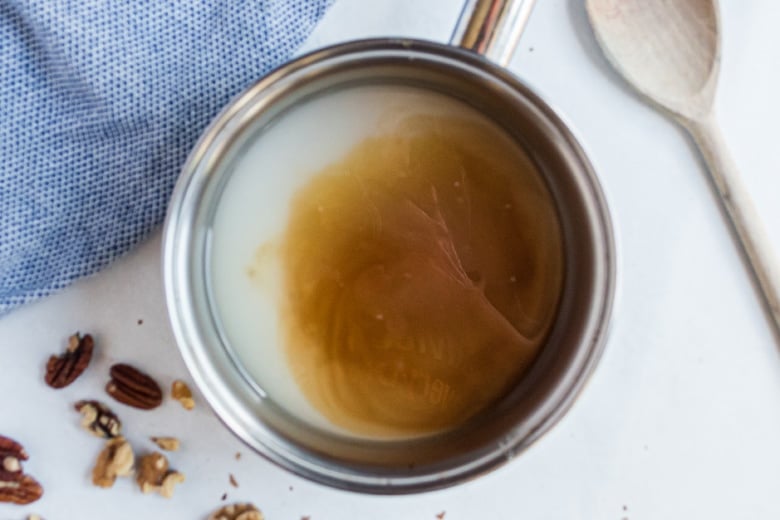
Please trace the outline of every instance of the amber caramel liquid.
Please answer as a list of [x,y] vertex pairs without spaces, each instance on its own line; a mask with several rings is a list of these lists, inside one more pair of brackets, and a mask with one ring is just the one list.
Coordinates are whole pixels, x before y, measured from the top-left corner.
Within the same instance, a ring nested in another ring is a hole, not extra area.
[[286,228],[277,245],[282,277],[280,322],[288,361],[294,378],[310,403],[334,424],[359,435],[385,437],[418,435],[454,428],[501,398],[514,386],[540,350],[555,316],[563,279],[563,254],[560,227],[551,197],[525,152],[498,127],[483,118],[452,114],[409,114],[394,122],[391,131],[368,137],[308,181],[293,196]]

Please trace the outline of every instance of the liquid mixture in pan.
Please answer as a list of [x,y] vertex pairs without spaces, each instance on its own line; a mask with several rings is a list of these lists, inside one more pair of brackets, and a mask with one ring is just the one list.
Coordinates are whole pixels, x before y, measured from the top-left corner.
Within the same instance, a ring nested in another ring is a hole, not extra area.
[[[214,287],[227,335],[259,382],[273,396],[273,378],[290,378],[299,395],[289,388],[278,393],[280,402],[304,398],[309,414],[353,435],[384,438],[416,436],[453,428],[500,399],[517,382],[541,348],[555,316],[562,285],[563,255],[560,228],[551,196],[523,150],[496,125],[466,105],[444,96],[412,88],[361,87],[308,102],[291,126],[320,126],[320,133],[335,132],[329,139],[346,138],[334,147],[320,144],[329,160],[289,166],[294,172],[275,172],[262,166],[262,153],[255,156],[255,167],[238,168],[234,176],[290,175],[293,179],[277,193],[287,199],[276,229],[267,226],[242,234],[244,258],[224,266],[215,253]],[[253,302],[229,288],[264,294],[256,311],[274,316],[257,316],[255,322],[270,324],[273,331],[253,335],[230,330],[243,327],[238,319],[223,319],[230,307]],[[283,354],[275,372],[251,369],[274,347]],[[231,223],[216,215],[215,248],[220,224],[239,225],[235,220],[252,218],[252,210],[234,210]],[[231,182],[226,190],[249,188],[251,183]],[[217,288],[223,278],[229,278],[227,291]]]

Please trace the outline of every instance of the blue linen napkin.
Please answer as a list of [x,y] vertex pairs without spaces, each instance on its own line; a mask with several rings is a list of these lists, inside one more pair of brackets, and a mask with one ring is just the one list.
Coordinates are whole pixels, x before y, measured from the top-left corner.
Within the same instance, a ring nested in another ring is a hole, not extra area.
[[287,60],[312,29],[332,0],[0,0],[0,316],[15,306],[53,292],[80,277],[91,274],[139,243],[163,220],[170,193],[187,154],[207,124],[231,98],[269,70]]

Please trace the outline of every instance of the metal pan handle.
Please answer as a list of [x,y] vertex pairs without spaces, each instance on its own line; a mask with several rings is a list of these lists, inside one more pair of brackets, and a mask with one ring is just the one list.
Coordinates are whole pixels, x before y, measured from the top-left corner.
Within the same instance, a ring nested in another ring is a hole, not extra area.
[[510,62],[536,0],[466,0],[457,24],[450,39],[450,44],[471,50],[502,66],[506,67]]

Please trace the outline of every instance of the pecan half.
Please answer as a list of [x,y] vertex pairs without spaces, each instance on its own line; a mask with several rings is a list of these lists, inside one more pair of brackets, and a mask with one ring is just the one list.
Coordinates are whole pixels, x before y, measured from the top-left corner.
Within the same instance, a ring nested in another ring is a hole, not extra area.
[[65,352],[59,356],[52,355],[47,362],[45,380],[50,387],[59,389],[67,386],[77,379],[84,371],[89,364],[92,357],[94,342],[92,336],[87,334],[82,337],[78,332],[70,337],[68,346]]
[[120,436],[107,441],[104,448],[99,455],[92,472],[92,481],[94,485],[106,488],[112,487],[117,477],[131,475],[135,459],[131,445],[122,437]]
[[191,410],[194,408],[195,404],[191,390],[186,383],[180,380],[175,380],[172,384],[171,393],[173,398],[179,402],[186,410]]
[[22,475],[21,480],[9,482],[0,480],[0,502],[8,502],[22,505],[31,503],[39,499],[43,493],[43,488],[35,479],[28,475]]
[[104,404],[98,401],[92,400],[80,400],[73,407],[82,414],[81,426],[94,435],[103,438],[113,438],[119,436],[121,432],[121,423],[118,417]]
[[27,504],[39,499],[43,493],[43,487],[32,477],[23,473],[21,462],[28,459],[27,453],[19,443],[7,437],[0,436],[0,502],[9,502],[17,504]]
[[157,492],[165,498],[172,498],[175,485],[184,482],[185,478],[184,474],[170,470],[167,458],[159,452],[155,452],[143,457],[140,461],[136,480],[143,493]]
[[[9,456],[14,458],[18,461],[24,461],[28,459],[28,455],[22,445],[10,438],[0,435],[0,458],[4,459]],[[2,467],[6,466],[5,461]]]
[[0,487],[4,483],[19,482],[23,477],[21,462],[27,459],[27,454],[19,444],[12,440],[4,437],[0,437]]
[[110,370],[111,381],[106,386],[107,393],[120,402],[133,407],[146,410],[158,407],[162,402],[162,390],[155,380],[148,375],[128,364],[114,364]]
[[249,503],[238,503],[225,506],[216,511],[209,516],[207,520],[264,520],[264,516],[257,507]]

